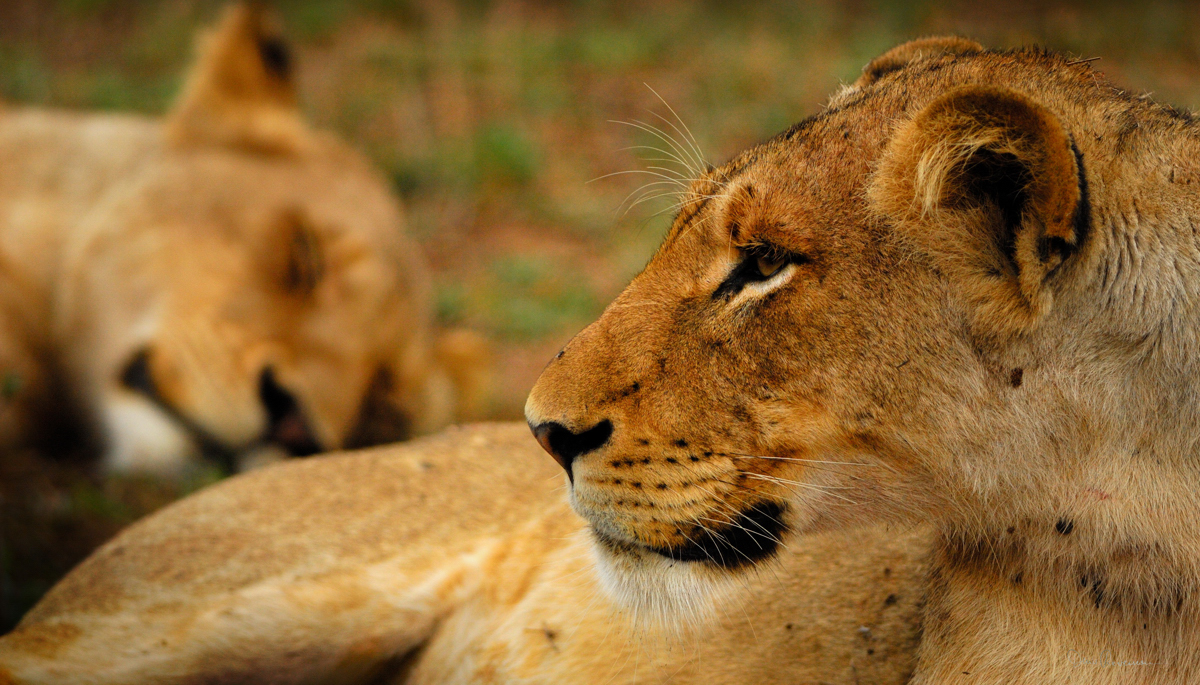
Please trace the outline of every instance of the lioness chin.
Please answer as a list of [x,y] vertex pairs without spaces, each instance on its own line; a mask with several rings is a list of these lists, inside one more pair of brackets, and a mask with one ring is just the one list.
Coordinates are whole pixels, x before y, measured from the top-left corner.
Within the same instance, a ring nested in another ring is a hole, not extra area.
[[618,593],[637,599],[679,595],[669,566],[690,564],[693,583],[769,563],[785,544],[802,544],[808,535],[879,521],[927,521],[938,529],[915,683],[1191,683],[1200,681],[1200,359],[1200,124],[1191,116],[1115,89],[1090,64],[1037,49],[992,52],[962,39],[928,39],[903,45],[871,62],[859,80],[834,96],[825,111],[696,178],[666,239],[641,275],[549,364],[527,401],[526,416],[540,442],[569,473],[573,508],[587,519]]
[[362,155],[306,124],[296,103],[289,52],[267,14],[254,6],[233,6],[206,40],[179,99],[163,121],[134,116],[9,107],[0,109],[0,399],[0,451],[28,441],[48,451],[65,424],[98,449],[108,470],[178,474],[199,454],[215,457],[235,467],[249,457],[296,454],[390,441],[446,425],[472,382],[473,364],[483,347],[460,332],[443,343],[432,327],[428,270],[416,244],[405,235],[403,215],[386,182]]

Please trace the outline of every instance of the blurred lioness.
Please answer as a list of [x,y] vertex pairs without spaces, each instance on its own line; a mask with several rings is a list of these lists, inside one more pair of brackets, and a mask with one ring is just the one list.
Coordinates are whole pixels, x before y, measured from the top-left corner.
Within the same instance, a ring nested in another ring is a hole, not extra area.
[[397,439],[445,426],[473,386],[472,364],[483,354],[480,342],[463,333],[440,336],[432,329],[428,272],[385,182],[362,156],[331,136],[308,128],[297,108],[289,53],[266,15],[254,7],[232,7],[208,37],[179,100],[163,122],[136,116],[16,108],[0,109],[0,369],[0,444],[61,438],[64,425],[82,428],[110,469],[176,473],[198,453],[236,465],[248,457],[309,453]]

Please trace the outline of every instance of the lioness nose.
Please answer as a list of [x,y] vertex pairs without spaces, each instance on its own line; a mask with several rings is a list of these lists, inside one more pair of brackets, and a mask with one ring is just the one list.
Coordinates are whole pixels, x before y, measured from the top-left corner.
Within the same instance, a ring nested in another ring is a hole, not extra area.
[[265,438],[281,446],[294,456],[307,456],[321,451],[321,447],[314,435],[295,397],[276,381],[273,370],[269,368],[262,372],[260,379],[260,399],[269,416]]
[[539,443],[566,471],[573,483],[572,463],[579,456],[598,449],[607,442],[614,430],[611,421],[605,419],[589,429],[576,434],[558,422],[546,422],[530,427]]

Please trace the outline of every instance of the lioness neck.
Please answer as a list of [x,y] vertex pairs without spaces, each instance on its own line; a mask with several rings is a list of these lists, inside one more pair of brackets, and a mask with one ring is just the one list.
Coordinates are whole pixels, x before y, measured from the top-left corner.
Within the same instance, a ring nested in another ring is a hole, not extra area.
[[1046,555],[1050,535],[1030,530],[1028,523],[1000,536],[971,538],[946,534],[939,540],[929,580],[925,627],[915,683],[1162,683],[1192,683],[1200,677],[1200,623],[1194,602],[1197,587],[1193,578],[1182,572],[1164,548],[1129,547],[1109,558],[1109,565],[1092,564],[1069,552],[1058,557]]
[[[915,683],[1183,683],[1200,681],[1200,521],[1196,517],[1200,479],[1199,355],[1195,354],[1200,322],[1200,174],[1198,151],[1158,142],[1147,132],[1136,146],[1156,154],[1131,154],[1107,167],[1088,165],[1096,189],[1115,189],[1093,195],[1090,284],[1061,298],[1045,334],[1018,344],[1009,366],[1025,365],[1023,395],[1013,393],[1030,423],[1025,434],[985,458],[995,461],[978,470],[1007,476],[965,486],[945,521],[932,568],[920,665]],[[1144,180],[1129,194],[1128,178]]]

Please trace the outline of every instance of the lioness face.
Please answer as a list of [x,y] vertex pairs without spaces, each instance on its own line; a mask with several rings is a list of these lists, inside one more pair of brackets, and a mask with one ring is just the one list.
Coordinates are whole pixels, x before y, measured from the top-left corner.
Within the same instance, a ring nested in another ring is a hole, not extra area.
[[933,418],[916,409],[922,396],[935,405],[946,390],[925,368],[929,356],[966,360],[970,352],[954,341],[957,323],[944,306],[943,286],[928,265],[907,256],[861,202],[861,179],[870,171],[865,156],[828,155],[828,141],[847,132],[868,147],[872,136],[848,122],[827,121],[755,149],[696,182],[663,245],[647,267],[595,322],[572,340],[547,367],[527,403],[527,415],[543,443],[568,464],[573,504],[593,525],[601,551],[620,570],[649,565],[647,575],[666,574],[679,561],[704,563],[677,566],[702,573],[753,565],[774,553],[786,529],[815,530],[889,512],[905,497],[905,483],[895,466],[900,460],[915,465],[911,435]]
[[353,443],[367,413],[378,422],[381,408],[392,412],[391,438],[402,438],[407,429],[403,397],[417,404],[428,341],[425,273],[414,246],[402,237],[402,218],[385,185],[352,153],[329,141],[300,157],[255,156],[221,148],[172,150],[99,213],[69,248],[60,326],[78,376],[86,379],[84,402],[100,416],[110,467],[166,471],[189,453],[204,452],[226,459],[269,445],[300,456]]
[[75,397],[101,437],[106,468],[176,474],[193,454],[204,453],[237,468],[246,456],[298,455],[394,440],[449,422],[454,398],[447,372],[432,364],[428,276],[417,246],[407,238],[399,206],[365,158],[305,123],[296,104],[289,53],[268,16],[257,6],[234,5],[207,37],[181,96],[160,128],[145,160],[109,191],[67,238],[56,297],[54,332]]
[[[1071,145],[1054,115],[1013,90],[958,87],[944,56],[940,72],[914,76],[906,89],[870,84],[844,95],[830,109],[695,180],[665,241],[646,268],[610,306],[550,362],[528,400],[525,412],[537,438],[568,471],[573,504],[592,524],[606,575],[617,592],[640,606],[679,610],[696,597],[690,578],[718,580],[768,559],[789,534],[932,511],[973,488],[976,496],[1002,465],[984,463],[1010,449],[987,436],[1013,434],[1030,410],[1018,394],[1030,348],[1011,344],[1045,319],[1050,296],[1078,242],[1082,186]],[[938,490],[929,483],[959,484]]]

